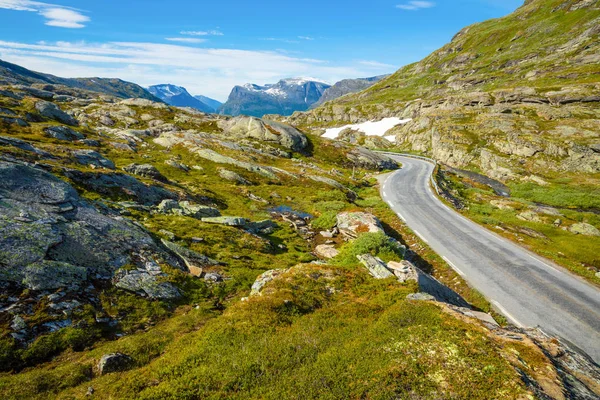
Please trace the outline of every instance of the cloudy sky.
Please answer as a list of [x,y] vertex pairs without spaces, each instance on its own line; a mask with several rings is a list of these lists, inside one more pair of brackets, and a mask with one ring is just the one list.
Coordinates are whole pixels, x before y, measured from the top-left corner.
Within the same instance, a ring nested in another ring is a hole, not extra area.
[[0,0],[0,59],[18,64],[34,70],[66,77],[116,77],[147,86],[160,83],[171,83],[184,86],[193,94],[202,94],[224,101],[234,85],[250,82],[260,84],[271,83],[285,77],[310,76],[332,83],[341,79],[372,76],[392,72],[402,66],[420,59],[449,41],[458,30],[472,23],[508,14],[522,4],[523,0],[437,0],[433,1],[373,0],[368,2],[353,0],[305,0],[299,3],[276,0],[173,0],[169,1],[159,0],[55,0],[51,3],[25,0]]

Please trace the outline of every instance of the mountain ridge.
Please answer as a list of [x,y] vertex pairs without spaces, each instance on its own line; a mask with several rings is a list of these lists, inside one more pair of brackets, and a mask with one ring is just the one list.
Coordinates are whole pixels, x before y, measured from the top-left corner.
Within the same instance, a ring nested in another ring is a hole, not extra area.
[[171,84],[159,84],[148,87],[148,91],[155,96],[170,105],[180,107],[191,107],[203,112],[210,113],[214,113],[215,109],[207,105],[203,102],[191,95],[184,87]]

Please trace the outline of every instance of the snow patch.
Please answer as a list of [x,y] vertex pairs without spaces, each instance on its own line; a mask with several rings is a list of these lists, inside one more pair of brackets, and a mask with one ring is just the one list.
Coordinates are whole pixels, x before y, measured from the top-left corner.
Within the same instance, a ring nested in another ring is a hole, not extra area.
[[384,136],[383,138],[393,143],[397,142],[396,141],[396,136],[392,135],[388,136]]
[[[365,133],[368,136],[377,136],[384,137],[386,132],[398,125],[405,124],[413,119],[402,119],[395,117],[385,118],[379,121],[368,121],[363,123],[343,126],[344,127],[333,128],[327,129],[323,137],[331,139],[336,139],[342,131],[349,128],[355,130]],[[395,139],[393,140],[387,139],[391,141],[395,141]],[[388,136],[387,138],[392,136]]]

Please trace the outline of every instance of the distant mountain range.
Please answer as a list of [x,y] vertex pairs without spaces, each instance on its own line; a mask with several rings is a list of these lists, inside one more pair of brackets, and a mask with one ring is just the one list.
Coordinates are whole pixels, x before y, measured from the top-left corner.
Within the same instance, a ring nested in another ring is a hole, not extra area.
[[152,86],[147,89],[150,93],[159,98],[170,105],[180,107],[191,107],[203,112],[210,113],[216,113],[222,103],[205,96],[193,96],[183,87],[170,84],[161,84]]
[[72,88],[86,90],[93,92],[100,93],[121,98],[142,98],[157,101],[161,101],[139,85],[119,79],[103,78],[61,78],[53,75],[36,72],[14,64],[0,60],[0,85],[21,85],[44,84],[64,85]]
[[230,115],[247,115],[261,117],[266,114],[271,114],[290,115],[296,111],[305,111],[309,109],[312,104],[316,103],[327,89],[331,87],[330,85],[311,78],[292,78],[281,80],[275,84],[270,84],[262,86],[254,84],[246,84],[242,86],[235,86],[232,91],[226,103],[219,109],[219,113]]
[[338,98],[348,94],[362,91],[370,87],[382,79],[386,78],[391,75],[382,75],[373,77],[353,79],[345,79],[336,83],[325,91],[319,100],[315,103],[311,105],[311,108],[316,107],[324,103]]

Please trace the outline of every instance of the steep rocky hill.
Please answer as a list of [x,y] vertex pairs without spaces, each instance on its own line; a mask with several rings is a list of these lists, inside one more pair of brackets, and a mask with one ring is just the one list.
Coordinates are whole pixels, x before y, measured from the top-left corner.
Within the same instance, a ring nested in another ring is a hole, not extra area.
[[47,74],[32,71],[20,66],[0,60],[0,84],[19,85],[39,85],[41,89],[45,84],[56,85],[63,85],[75,89],[105,94],[111,96],[122,98],[142,98],[156,101],[160,100],[151,94],[140,86],[136,84],[119,79],[101,78],[62,78]]
[[203,112],[214,113],[215,109],[207,105],[203,102],[190,94],[188,92],[184,87],[168,84],[162,84],[158,85],[149,86],[148,90],[151,94],[159,98],[170,105],[180,107],[191,107]]
[[224,104],[219,101],[206,96],[200,95],[195,95],[194,98],[195,98],[211,108],[213,113],[217,113],[218,109]]
[[[350,130],[340,137],[377,148],[416,153],[431,157],[441,163],[438,179],[465,214],[503,235],[519,242],[596,283],[600,283],[600,261],[597,241],[600,234],[600,13],[600,0],[528,0],[513,13],[505,17],[478,23],[463,29],[446,45],[419,62],[407,66],[362,92],[342,97],[313,110],[281,119],[316,134],[322,134],[325,128],[390,117],[413,119],[384,134],[395,142],[360,137]],[[492,189],[502,186],[502,191]]]
[[310,107],[315,108],[329,101],[336,99],[345,95],[362,91],[370,87],[379,81],[389,76],[389,75],[376,76],[376,77],[352,79],[345,79],[336,83],[325,91],[319,100]]
[[271,84],[262,86],[253,84],[249,84],[234,87],[226,103],[223,104],[219,110],[220,114],[231,115],[247,115],[261,117],[267,114],[289,115],[296,111],[304,111],[309,109],[309,107],[320,99],[324,92],[330,85],[307,78],[294,78],[282,80],[275,84]]
[[226,117],[141,99],[122,99],[47,83],[43,89],[20,85],[0,86],[0,397],[7,399],[92,398],[294,398],[300,393],[310,398],[453,398],[488,399],[491,392],[498,399],[594,397],[597,393],[598,368],[563,343],[540,332],[499,326],[489,313],[491,307],[405,227],[379,197],[374,173],[399,167],[391,160],[366,149],[309,135],[286,124],[249,117]]

